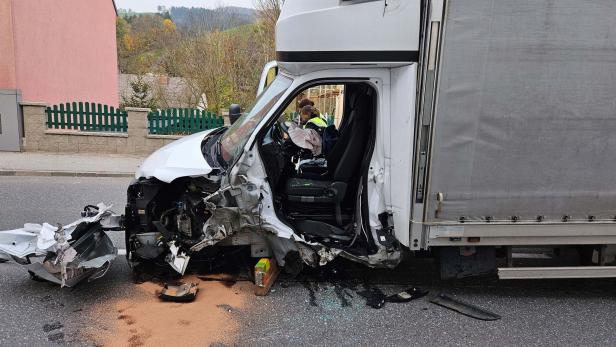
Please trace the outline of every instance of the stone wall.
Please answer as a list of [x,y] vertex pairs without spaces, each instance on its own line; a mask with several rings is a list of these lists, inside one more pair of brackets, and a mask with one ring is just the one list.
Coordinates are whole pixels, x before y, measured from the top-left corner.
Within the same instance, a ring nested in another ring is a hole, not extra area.
[[48,152],[77,153],[101,153],[146,155],[151,153],[162,146],[182,137],[174,135],[149,135],[147,127],[147,116],[151,109],[143,108],[126,108],[127,113],[128,133],[115,133],[91,132],[63,129],[47,129],[45,124],[46,118],[45,110],[47,105],[43,103],[22,102],[21,104],[24,120],[24,129],[25,133],[24,144],[24,150],[31,152],[35,151]]

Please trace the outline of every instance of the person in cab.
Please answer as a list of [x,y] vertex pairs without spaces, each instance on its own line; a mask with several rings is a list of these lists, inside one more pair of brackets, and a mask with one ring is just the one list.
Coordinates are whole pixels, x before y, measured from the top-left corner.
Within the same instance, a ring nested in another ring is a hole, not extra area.
[[300,111],[300,125],[305,129],[312,129],[316,131],[322,136],[324,130],[327,126],[327,124],[320,116],[320,112],[314,107],[309,105],[305,105]]

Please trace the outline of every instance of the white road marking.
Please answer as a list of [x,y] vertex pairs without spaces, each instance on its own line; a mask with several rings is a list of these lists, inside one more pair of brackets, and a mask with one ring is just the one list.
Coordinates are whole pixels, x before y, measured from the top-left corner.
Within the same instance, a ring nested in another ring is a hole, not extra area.
[[118,255],[126,255],[126,249],[118,249]]

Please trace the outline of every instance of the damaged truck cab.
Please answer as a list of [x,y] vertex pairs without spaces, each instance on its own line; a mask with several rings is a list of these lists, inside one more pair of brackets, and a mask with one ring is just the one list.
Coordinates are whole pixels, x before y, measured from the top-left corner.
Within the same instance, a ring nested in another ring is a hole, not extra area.
[[[302,262],[311,266],[323,265],[339,255],[368,265],[393,267],[399,263],[401,256],[400,243],[408,247],[410,182],[408,176],[413,145],[414,89],[417,73],[417,54],[419,43],[420,1],[399,2],[383,11],[382,2],[340,3],[286,1],[277,26],[278,62],[266,68],[275,67],[277,73],[250,108],[231,126],[191,135],[161,148],[144,161],[129,188],[125,219],[127,256],[133,265],[148,263],[170,266],[179,273],[183,273],[189,260],[213,246],[250,245],[253,257],[272,256],[283,266],[289,261]],[[291,142],[287,126],[282,118],[306,89],[336,85],[345,92],[338,98],[340,119],[329,129],[336,134],[336,144],[298,166],[302,149]],[[332,37],[326,29],[312,33],[314,39],[302,46],[297,44],[298,22],[312,22],[315,10],[320,16],[344,19],[351,28],[356,20],[374,23],[373,37],[392,37],[391,52],[385,52],[352,30],[338,31],[339,37]],[[392,83],[403,94],[392,98]]]
[[[142,164],[129,188],[126,215],[127,256],[131,264],[160,266],[184,273],[191,258],[214,255],[225,246],[249,246],[253,257],[271,256],[292,272],[304,264],[318,267],[339,256],[373,267],[396,267],[405,251],[438,255],[442,277],[458,277],[497,272],[501,278],[616,277],[616,162],[613,157],[616,75],[605,72],[616,71],[616,8],[604,0],[589,3],[570,0],[521,2],[480,0],[285,0],[276,30],[277,61],[265,66],[256,102],[231,126],[191,135],[159,149]],[[526,259],[547,259],[548,267],[528,267]],[[563,268],[553,261],[570,250],[573,256]],[[581,25],[570,26],[572,17]]]

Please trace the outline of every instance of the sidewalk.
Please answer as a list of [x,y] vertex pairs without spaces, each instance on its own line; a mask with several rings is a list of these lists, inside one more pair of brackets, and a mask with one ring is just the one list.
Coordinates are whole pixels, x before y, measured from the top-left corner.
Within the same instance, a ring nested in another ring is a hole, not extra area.
[[65,154],[34,152],[24,152],[20,153],[8,152],[0,152],[0,176],[74,176],[97,177],[132,177],[137,168],[146,157],[137,156],[110,154]]

